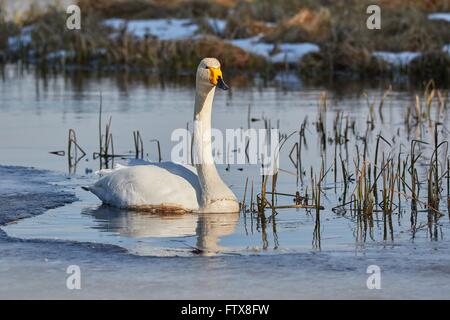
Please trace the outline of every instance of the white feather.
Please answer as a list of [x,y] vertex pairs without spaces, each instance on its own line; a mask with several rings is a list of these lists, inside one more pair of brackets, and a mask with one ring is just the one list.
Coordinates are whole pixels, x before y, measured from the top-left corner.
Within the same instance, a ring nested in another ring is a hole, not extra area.
[[95,194],[105,203],[116,207],[123,208],[151,205],[156,206],[173,206],[175,205],[188,210],[197,210],[199,207],[199,202],[201,195],[201,187],[194,167],[188,166],[171,162],[154,163],[142,162],[137,162],[130,166],[120,165],[113,169],[106,172],[102,170],[103,177],[96,182],[90,189]]

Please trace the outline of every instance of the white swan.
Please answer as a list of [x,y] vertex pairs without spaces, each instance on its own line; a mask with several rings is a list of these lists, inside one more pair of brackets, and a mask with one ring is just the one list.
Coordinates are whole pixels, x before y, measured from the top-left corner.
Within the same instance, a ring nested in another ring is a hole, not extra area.
[[220,178],[213,160],[211,146],[211,116],[213,99],[216,87],[227,90],[227,86],[223,81],[219,61],[214,58],[205,58],[199,64],[196,75],[196,89],[194,119],[196,122],[193,147],[196,163],[195,167],[170,162],[156,163],[149,163],[145,165],[137,165],[129,167],[123,166],[109,172],[88,189],[97,196],[105,203],[116,207],[157,212],[203,212],[216,213],[239,212],[239,205],[236,197]]

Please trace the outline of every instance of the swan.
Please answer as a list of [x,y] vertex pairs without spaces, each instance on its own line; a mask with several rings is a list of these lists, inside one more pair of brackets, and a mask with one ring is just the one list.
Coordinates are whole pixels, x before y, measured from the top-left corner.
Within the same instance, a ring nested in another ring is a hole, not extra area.
[[87,188],[105,204],[120,208],[165,213],[163,212],[180,213],[194,212],[213,213],[226,213],[239,212],[239,204],[236,197],[219,175],[212,156],[211,143],[211,121],[212,105],[216,87],[227,91],[228,87],[223,80],[220,62],[214,58],[204,58],[199,64],[196,74],[196,89],[194,113],[195,128],[194,132],[193,151],[195,159],[195,166],[191,166],[172,162],[149,163],[126,166],[120,166],[108,172],[93,185]]

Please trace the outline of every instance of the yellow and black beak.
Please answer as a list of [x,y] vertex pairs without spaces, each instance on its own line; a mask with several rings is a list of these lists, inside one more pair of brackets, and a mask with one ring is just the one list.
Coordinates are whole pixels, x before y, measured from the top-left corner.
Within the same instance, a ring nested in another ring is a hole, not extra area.
[[220,68],[216,68],[211,67],[207,68],[210,70],[210,82],[214,85],[223,90],[227,90],[230,88],[229,87],[223,80],[222,72]]

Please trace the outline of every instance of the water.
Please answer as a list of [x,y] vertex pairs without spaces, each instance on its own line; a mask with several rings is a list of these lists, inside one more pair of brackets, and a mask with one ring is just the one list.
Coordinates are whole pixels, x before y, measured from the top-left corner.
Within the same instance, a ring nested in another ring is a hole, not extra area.
[[[40,173],[44,181],[76,196],[80,200],[7,225],[1,228],[10,238],[0,239],[0,249],[4,257],[0,263],[0,284],[9,291],[0,291],[0,296],[34,297],[29,289],[35,286],[44,286],[47,297],[205,297],[205,289],[214,292],[209,297],[266,298],[283,297],[312,298],[359,297],[378,298],[402,297],[431,298],[437,296],[449,298],[449,219],[445,215],[430,225],[426,212],[419,212],[416,232],[412,232],[408,202],[404,201],[402,213],[393,215],[392,228],[386,235],[382,213],[378,215],[371,230],[363,234],[356,218],[330,209],[342,201],[342,183],[335,184],[332,170],[325,178],[319,227],[315,212],[302,209],[279,209],[274,217],[268,209],[264,222],[253,214],[160,216],[120,210],[102,206],[98,198],[80,189],[97,179],[91,172],[99,169],[99,162],[92,157],[98,146],[98,112],[100,91],[102,96],[104,120],[111,115],[115,153],[127,154],[134,149],[132,131],[139,129],[143,138],[145,154],[155,162],[158,157],[153,139],[160,140],[163,160],[169,160],[173,141],[169,140],[174,129],[192,125],[194,90],[188,77],[178,82],[160,82],[158,78],[133,75],[108,76],[52,75],[43,76],[32,70],[22,70],[7,65],[0,88],[0,164],[31,166],[52,171]],[[264,127],[263,116],[287,134],[299,129],[304,119],[308,119],[307,145],[302,154],[303,182],[295,176],[296,169],[287,156],[298,136],[291,138],[282,150],[277,188],[279,192],[294,193],[298,190],[303,194],[310,185],[310,166],[318,175],[320,167],[320,141],[315,130],[320,94],[327,88],[309,87],[288,77],[289,82],[276,81],[268,85],[240,83],[239,78],[229,79],[233,91],[216,93],[212,126],[222,130],[230,128]],[[379,87],[349,88],[349,91],[329,89],[327,110],[324,114],[327,136],[331,138],[337,113],[342,112],[356,128],[347,150],[338,149],[351,168],[357,145],[360,152],[369,112],[363,91],[378,102],[383,92]],[[377,118],[375,132],[408,145],[408,131],[404,124],[407,108],[414,104],[414,92],[395,88],[383,108],[383,122]],[[219,165],[219,173],[239,198],[243,198],[245,179],[254,180],[256,190],[260,187],[259,165]],[[64,287],[65,268],[70,264],[81,264],[89,279],[83,293],[70,294]],[[69,168],[67,157],[52,155],[49,151],[66,151],[69,128],[76,130],[77,141],[88,155]],[[0,190],[4,193],[25,194],[36,188],[45,198],[49,194],[47,189],[34,185],[23,189],[29,174],[24,173],[8,178]],[[381,292],[366,289],[366,267],[371,264],[380,265],[387,280]],[[328,143],[324,158],[325,170],[333,166],[334,144]],[[409,137],[426,139],[430,129],[425,126],[421,132],[409,130]],[[279,197],[278,204],[292,204],[292,197]],[[243,288],[271,288],[256,294]],[[176,283],[184,283],[191,289],[180,292]],[[198,280],[202,273],[216,280]],[[29,269],[43,276],[38,279],[31,276]],[[261,120],[248,122],[249,104],[251,118]],[[368,139],[374,145],[375,134]],[[393,142],[394,148],[400,148],[400,143]],[[197,247],[204,251],[199,258]],[[184,272],[192,274],[188,280]],[[446,124],[445,114],[440,119]]]

